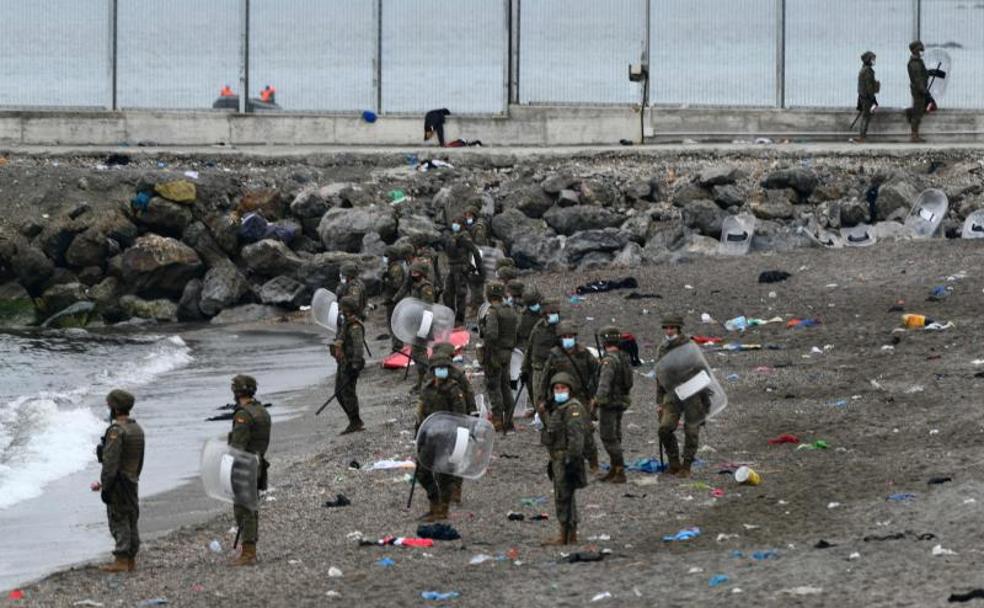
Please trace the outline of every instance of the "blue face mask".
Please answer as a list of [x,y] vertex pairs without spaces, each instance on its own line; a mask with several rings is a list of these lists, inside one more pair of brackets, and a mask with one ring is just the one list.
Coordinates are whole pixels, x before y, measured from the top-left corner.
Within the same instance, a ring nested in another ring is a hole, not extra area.
[[474,221],[474,219],[472,218],[467,218],[466,220],[466,224],[470,226],[473,225]]
[[539,312],[541,309],[541,305],[539,304],[533,304],[528,307],[531,312]]
[[449,369],[446,367],[438,367],[434,369],[434,374],[436,378],[441,379],[447,379],[449,375]]
[[576,343],[576,339],[571,337],[564,337],[561,341],[563,348],[570,349],[574,347]]
[[456,223],[452,223],[451,226],[451,230],[456,233],[460,231],[461,227],[460,224]]
[[383,265],[388,265],[389,261],[389,260],[388,256],[382,256],[382,259]]
[[560,319],[559,314],[557,313],[550,313],[547,317],[548,324],[554,325],[558,323],[559,323]]
[[554,401],[559,404],[566,403],[570,397],[569,393],[565,392],[554,392]]

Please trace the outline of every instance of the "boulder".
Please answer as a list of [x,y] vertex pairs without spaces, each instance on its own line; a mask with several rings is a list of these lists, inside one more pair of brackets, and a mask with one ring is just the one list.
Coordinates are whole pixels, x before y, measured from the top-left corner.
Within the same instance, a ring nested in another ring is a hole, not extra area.
[[697,201],[707,200],[709,196],[709,192],[698,185],[694,183],[685,183],[676,188],[672,196],[672,201],[675,206],[680,207],[685,207],[691,203]]
[[354,185],[343,188],[338,194],[342,207],[358,208],[373,206],[377,199],[376,194],[358,185]]
[[557,270],[566,268],[563,251],[564,243],[564,237],[551,236],[546,238],[542,233],[528,232],[521,232],[512,242],[510,248],[510,254],[519,268],[523,269],[546,270]]
[[[419,214],[413,214],[399,217],[397,232],[400,237],[408,237],[412,239],[419,237],[426,237],[429,242],[433,242],[440,238],[441,234],[432,221],[426,216]],[[365,237],[363,237],[363,251],[365,251]]]
[[557,195],[562,191],[576,185],[578,180],[569,174],[558,173],[551,175],[544,179],[540,186],[543,191],[548,194]]
[[299,193],[294,199],[290,205],[290,211],[293,216],[300,219],[320,218],[330,209],[330,205],[320,193],[318,189],[306,189]]
[[96,306],[95,310],[108,322],[118,322],[124,320],[127,316],[120,303],[120,297],[125,289],[122,283],[117,277],[106,277],[100,282],[88,289],[88,297]]
[[626,198],[632,201],[651,200],[651,196],[653,192],[653,186],[652,182],[648,180],[637,179],[629,182],[623,187],[623,192]]
[[692,202],[685,207],[683,213],[683,219],[686,226],[697,230],[700,234],[719,239],[723,220],[728,214],[712,201],[704,199]]
[[202,314],[209,317],[216,315],[222,310],[240,303],[244,297],[250,292],[250,285],[240,271],[232,263],[224,263],[210,269],[204,276],[199,302],[199,308]]
[[187,180],[175,180],[155,184],[154,190],[159,196],[171,202],[183,205],[190,205],[197,199],[197,190],[195,184]]
[[241,254],[242,259],[252,275],[268,278],[280,275],[290,275],[296,273],[304,261],[284,243],[273,239],[265,239],[242,248]]
[[249,213],[254,212],[260,213],[262,216],[270,221],[275,221],[284,218],[284,206],[278,191],[269,189],[261,189],[249,191],[244,193],[237,207],[241,218]]
[[796,191],[800,196],[801,200],[806,200],[818,186],[818,179],[816,175],[812,170],[801,167],[794,167],[792,168],[780,169],[769,174],[764,180],[762,185],[767,189],[781,189],[790,188]]
[[660,253],[677,250],[684,245],[686,234],[683,225],[680,221],[672,221],[654,222],[649,231],[648,237],[644,249],[644,254],[648,259],[653,258]]
[[54,272],[55,265],[42,251],[32,245],[20,234],[0,232],[0,268],[7,268],[6,274],[15,276],[20,284],[33,296],[39,296]]
[[216,324],[246,323],[262,321],[282,318],[285,312],[283,309],[273,306],[257,304],[247,304],[242,306],[226,309],[211,319],[211,323]]
[[580,204],[580,195],[577,191],[566,189],[559,193],[556,205],[559,207],[571,207]]
[[500,194],[499,202],[503,210],[516,209],[528,217],[536,219],[542,218],[544,213],[553,206],[554,200],[539,187],[531,185],[523,185],[517,182],[503,188]]
[[852,227],[864,223],[868,223],[870,220],[869,207],[867,203],[855,199],[850,201],[842,201],[839,205],[839,224],[843,227]]
[[683,251],[688,254],[698,256],[702,256],[713,255],[717,253],[719,248],[719,239],[709,237],[695,234],[693,234],[688,237]]
[[549,210],[543,217],[547,224],[559,234],[570,235],[583,230],[600,229],[618,226],[624,221],[625,217],[603,208],[592,205],[577,205],[570,207],[555,207]]
[[378,233],[383,240],[388,241],[396,238],[397,223],[393,213],[388,209],[373,207],[357,209],[348,209],[338,208],[329,210],[322,218],[318,228],[318,233],[325,248],[329,251],[341,251],[355,253],[360,251],[362,240],[367,233],[372,232]]
[[516,209],[508,209],[492,217],[491,226],[493,234],[508,245],[513,243],[518,237],[529,235],[543,236],[547,229],[546,224],[540,220],[533,219]]
[[613,260],[613,256],[611,253],[594,251],[586,254],[579,260],[576,269],[579,272],[583,272],[602,269],[607,269],[611,264]]
[[90,227],[73,239],[65,254],[65,260],[68,265],[78,268],[103,265],[109,252],[108,239],[97,229]]
[[700,185],[706,188],[730,184],[734,184],[740,178],[740,171],[738,168],[726,165],[716,165],[704,169],[700,173],[698,179]]
[[78,275],[79,281],[88,287],[94,285],[103,279],[104,275],[102,268],[98,266],[88,266],[79,271]]
[[130,290],[146,297],[170,296],[179,297],[188,281],[201,275],[204,269],[202,262],[197,253],[190,247],[175,239],[152,234],[147,234],[137,239],[134,245],[122,254],[121,265],[121,272],[123,280]]
[[262,303],[292,309],[296,309],[310,301],[309,291],[305,285],[289,277],[280,276],[272,279],[263,284],[259,291],[259,296]]
[[17,282],[8,282],[0,286],[0,327],[15,327],[32,325],[37,322],[34,302],[27,290]]
[[228,262],[229,258],[213,237],[204,223],[197,221],[187,226],[181,236],[182,241],[193,249],[205,263],[209,267],[213,267],[223,263]]
[[158,197],[154,197],[145,209],[134,211],[134,217],[137,223],[156,233],[167,236],[180,237],[184,231],[193,220],[192,212],[189,207]]
[[177,320],[185,322],[195,322],[204,320],[206,318],[200,307],[200,302],[204,286],[202,279],[194,279],[187,284],[178,303],[177,316]]
[[908,214],[920,194],[913,184],[903,179],[894,179],[879,188],[876,201],[877,220],[882,221],[887,220],[900,210]]
[[162,299],[146,300],[133,295],[125,295],[120,298],[120,305],[123,311],[129,316],[144,319],[154,320],[164,322],[172,322],[177,320],[177,313],[178,305],[170,300]]
[[215,213],[204,216],[204,222],[217,245],[228,255],[233,256],[239,253],[239,232],[240,222],[232,214]]
[[50,221],[44,228],[36,241],[45,255],[59,265],[66,265],[65,255],[75,237],[89,227],[86,223],[78,219],[72,219],[67,214]]
[[306,286],[310,292],[322,287],[333,290],[337,287],[341,265],[347,262],[354,262],[362,269],[360,276],[366,283],[367,289],[371,295],[379,288],[379,281],[377,271],[380,262],[378,258],[365,255],[356,255],[339,252],[327,252],[314,255],[303,260],[301,265],[296,272],[287,275]]
[[43,317],[48,317],[57,313],[80,301],[88,301],[85,286],[77,282],[72,283],[57,284],[47,288],[42,296],[39,308]]
[[766,251],[787,252],[802,248],[813,247],[812,241],[795,226],[785,223],[766,220],[757,222],[751,248],[756,251]]
[[652,223],[651,216],[647,213],[639,213],[627,219],[621,226],[620,229],[628,234],[631,240],[640,244],[645,244],[647,240]]
[[616,205],[619,201],[619,194],[618,190],[601,181],[590,180],[588,181],[582,181],[579,187],[580,197],[581,204],[594,205],[605,207],[610,207]]
[[[377,257],[381,257],[385,252],[386,244],[377,233],[371,232],[364,235],[361,250],[363,254]],[[312,252],[313,253],[320,253],[320,250]]]
[[790,198],[796,198],[796,193],[791,190],[787,189],[785,190],[772,190],[766,191],[766,200],[750,204],[749,209],[756,218],[766,220],[792,219],[796,213]]
[[639,266],[644,262],[643,249],[637,242],[629,242],[612,260],[612,265],[625,268],[634,268]]
[[607,228],[598,230],[585,230],[567,238],[564,247],[564,251],[569,263],[577,265],[586,254],[594,252],[602,252],[611,253],[622,249],[630,242],[629,234],[616,228]]
[[744,204],[745,200],[737,186],[730,184],[726,185],[718,185],[713,187],[712,193],[714,201],[721,207],[726,209],[730,207],[741,206]]
[[44,229],[45,225],[39,221],[31,219],[24,222],[18,229],[21,235],[29,239],[32,239],[39,235]]

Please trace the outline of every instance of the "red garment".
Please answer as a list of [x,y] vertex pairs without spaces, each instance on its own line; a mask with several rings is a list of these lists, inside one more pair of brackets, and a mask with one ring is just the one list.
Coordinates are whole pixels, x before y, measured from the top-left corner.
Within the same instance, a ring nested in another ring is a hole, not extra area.
[[224,86],[221,90],[220,92],[220,96],[223,97],[230,97],[235,96],[235,94],[232,89],[228,86]]
[[704,336],[693,336],[692,339],[695,343],[700,344],[718,344],[722,342],[721,338],[712,337]]
[[794,435],[790,434],[783,434],[768,440],[769,445],[792,444],[799,444],[800,442],[799,438]]

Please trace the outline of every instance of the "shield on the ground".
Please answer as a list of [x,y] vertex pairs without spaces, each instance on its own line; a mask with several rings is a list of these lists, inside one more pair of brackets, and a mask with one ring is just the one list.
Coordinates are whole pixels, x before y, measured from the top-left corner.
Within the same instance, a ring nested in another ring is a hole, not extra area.
[[662,387],[679,401],[684,401],[695,397],[704,400],[707,406],[707,419],[711,418],[725,409],[728,403],[727,395],[714,375],[699,346],[692,341],[673,349],[657,361],[655,370],[657,379]]
[[905,221],[905,225],[911,229],[915,238],[930,238],[936,235],[948,209],[948,199],[943,191],[936,189],[928,189],[921,193]]
[[259,495],[258,486],[259,460],[256,455],[233,448],[221,439],[210,439],[204,446],[201,459],[201,477],[206,494],[210,497],[255,511],[258,506]]
[[962,231],[962,239],[984,239],[984,210],[979,210],[970,214],[965,220]]
[[319,288],[314,294],[311,303],[311,311],[312,317],[315,323],[323,327],[332,333],[337,333],[338,327],[338,321],[340,313],[337,297],[333,292],[323,288]]
[[950,56],[943,48],[931,48],[924,53],[923,60],[929,74],[929,91],[931,95],[938,103],[945,95],[948,83],[952,78],[951,70],[952,66],[952,61]]
[[446,412],[438,412],[427,417],[419,428],[416,439],[418,465],[431,471],[471,479],[478,479],[486,472],[492,455],[495,432],[493,425],[485,419]]
[[743,255],[748,253],[753,239],[756,221],[754,217],[749,214],[740,214],[726,217],[722,223],[721,239],[718,252],[725,255]]
[[841,248],[843,244],[841,237],[834,233],[819,226],[815,218],[811,217],[806,227],[801,227],[800,232],[817,245],[828,248]]
[[847,227],[841,228],[841,237],[844,245],[855,247],[863,247],[872,245],[877,241],[876,237],[869,224],[859,224],[852,227]]
[[453,310],[440,304],[429,304],[415,298],[404,298],[395,306],[391,319],[391,331],[397,338],[405,343],[420,346],[425,346],[432,342],[439,341],[447,341],[454,328],[455,315]]

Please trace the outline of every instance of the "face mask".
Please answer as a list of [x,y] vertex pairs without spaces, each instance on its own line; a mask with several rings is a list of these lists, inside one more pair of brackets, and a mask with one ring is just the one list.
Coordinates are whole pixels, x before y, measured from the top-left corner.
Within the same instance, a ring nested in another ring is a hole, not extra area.
[[570,349],[574,347],[576,343],[576,339],[571,337],[564,337],[561,341],[563,348]]
[[466,220],[466,224],[470,226],[474,224],[474,219],[471,218],[467,218]]
[[540,304],[533,304],[528,307],[531,312],[538,312],[542,309],[541,308]]
[[439,379],[447,379],[449,375],[449,369],[446,367],[437,367],[434,371],[435,377]]
[[347,283],[348,279],[345,277],[341,277],[340,279],[340,283],[344,285],[345,284]]
[[507,304],[511,306],[511,304],[512,306],[514,301],[512,297],[510,296],[511,297],[507,297],[506,302]]
[[554,392],[554,401],[559,404],[566,403],[570,397],[568,392]]
[[548,324],[554,325],[558,323],[559,323],[560,318],[558,313],[550,313],[547,317]]
[[389,261],[389,260],[388,256],[382,256],[382,259],[383,265],[388,265]]
[[460,224],[456,223],[452,223],[451,227],[452,231],[456,233],[460,231],[461,227]]

